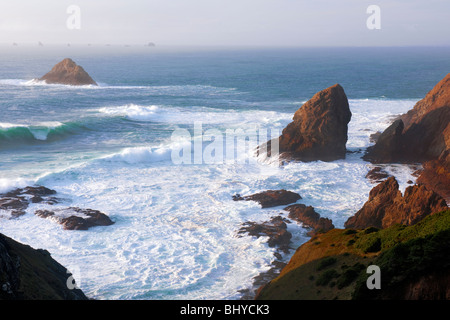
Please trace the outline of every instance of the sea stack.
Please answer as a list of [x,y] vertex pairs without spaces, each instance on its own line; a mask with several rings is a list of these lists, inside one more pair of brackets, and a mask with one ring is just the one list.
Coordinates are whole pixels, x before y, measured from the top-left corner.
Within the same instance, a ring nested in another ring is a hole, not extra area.
[[369,147],[363,159],[374,163],[423,163],[424,169],[417,181],[424,184],[438,193],[448,201],[450,200],[450,72],[423,99],[416,103],[413,109],[401,116],[388,128],[382,133],[374,146]]
[[[341,85],[336,84],[317,93],[308,101],[299,108],[294,114],[293,121],[284,128],[281,135],[278,139],[279,145],[279,152],[282,159],[305,161],[332,161],[345,158],[348,127],[352,114],[351,113],[347,97]],[[274,140],[271,140],[259,148],[269,150]]]
[[38,80],[44,81],[49,84],[53,84],[76,85],[98,85],[91,77],[82,67],[78,65],[70,58],[66,58],[60,62],[55,65],[49,72]]

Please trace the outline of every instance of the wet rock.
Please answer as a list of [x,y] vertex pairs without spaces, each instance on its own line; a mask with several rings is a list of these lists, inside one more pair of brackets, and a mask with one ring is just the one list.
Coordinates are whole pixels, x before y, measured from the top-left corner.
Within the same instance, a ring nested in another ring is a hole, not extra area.
[[273,207],[283,205],[294,203],[302,197],[299,194],[289,191],[282,189],[280,190],[269,190],[254,194],[242,197],[241,195],[237,194],[232,197],[234,201],[242,201],[240,200],[249,201],[254,201],[258,202],[261,206],[263,208]]
[[275,216],[277,217],[272,217],[270,221],[260,223],[254,222],[245,222],[238,232],[239,235],[246,234],[257,237],[266,236],[268,237],[268,245],[271,247],[277,247],[286,253],[289,249],[289,245],[292,237],[291,233],[287,231],[287,224],[290,221],[279,216]]
[[283,209],[289,213],[288,217],[298,222],[302,223],[305,228],[311,228],[312,230],[308,232],[308,236],[312,236],[318,232],[326,232],[335,228],[331,220],[327,218],[320,217],[320,214],[317,213],[312,206],[307,206],[303,204],[294,204]]
[[20,216],[25,214],[28,207],[30,203],[39,203],[54,204],[58,202],[58,199],[52,196],[57,192],[42,186],[29,186],[24,188],[17,188],[6,193],[0,194],[0,210],[4,210],[10,212],[11,218],[16,218]]
[[101,226],[109,226],[115,223],[105,214],[97,210],[87,209],[83,209],[75,207],[69,207],[69,208],[50,210],[38,210],[34,213],[38,216],[44,218],[49,218],[61,224],[65,230],[87,230],[92,227]]
[[375,167],[368,172],[365,177],[372,181],[371,182],[375,183],[379,183],[383,181],[389,177],[390,175],[386,172],[380,167],[376,166],[378,167]]

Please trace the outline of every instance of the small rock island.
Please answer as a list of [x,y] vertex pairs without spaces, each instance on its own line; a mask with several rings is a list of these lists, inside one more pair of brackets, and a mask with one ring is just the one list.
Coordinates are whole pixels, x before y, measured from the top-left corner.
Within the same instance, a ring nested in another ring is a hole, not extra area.
[[49,84],[53,84],[76,85],[74,86],[83,85],[98,85],[85,70],[80,66],[76,64],[71,58],[66,58],[58,63],[46,74],[39,79],[40,81],[44,81]]

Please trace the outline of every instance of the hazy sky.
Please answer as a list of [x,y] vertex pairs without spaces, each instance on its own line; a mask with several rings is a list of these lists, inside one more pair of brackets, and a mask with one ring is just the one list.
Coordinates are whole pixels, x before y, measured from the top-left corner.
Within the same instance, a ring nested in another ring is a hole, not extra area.
[[[177,45],[228,46],[232,45],[267,46],[360,46],[423,45],[450,45],[450,0],[444,0],[243,0],[57,0],[0,0],[0,43],[42,43],[142,44],[153,42],[158,45]],[[378,5],[381,10],[381,30],[369,30],[365,24],[370,15],[366,11],[369,5]],[[70,4],[80,7],[79,23],[80,29],[71,29],[67,27],[67,20],[72,16],[66,12]]]

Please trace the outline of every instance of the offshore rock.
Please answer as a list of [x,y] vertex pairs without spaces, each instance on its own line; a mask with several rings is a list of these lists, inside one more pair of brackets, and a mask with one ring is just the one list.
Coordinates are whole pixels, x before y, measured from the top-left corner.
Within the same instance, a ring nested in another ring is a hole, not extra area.
[[[331,161],[345,158],[348,127],[351,117],[351,113],[347,97],[342,87],[338,83],[315,94],[312,98],[300,107],[294,114],[293,121],[284,128],[281,135],[278,139],[279,147],[279,152],[282,159],[288,159],[303,161]],[[259,148],[265,150],[271,150],[271,146],[274,141],[273,139]]]
[[78,65],[70,58],[66,58],[54,66],[51,71],[46,74],[38,80],[44,81],[49,84],[53,84],[78,85],[98,85],[91,77],[82,67]]

